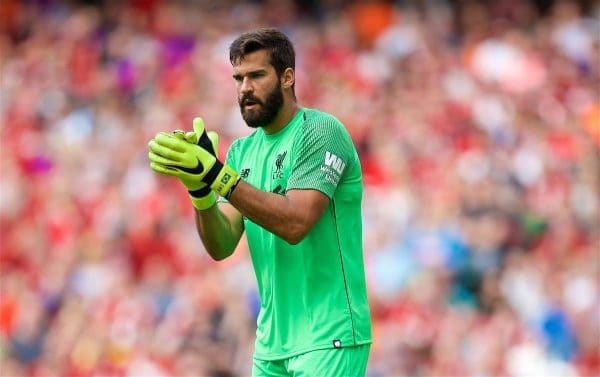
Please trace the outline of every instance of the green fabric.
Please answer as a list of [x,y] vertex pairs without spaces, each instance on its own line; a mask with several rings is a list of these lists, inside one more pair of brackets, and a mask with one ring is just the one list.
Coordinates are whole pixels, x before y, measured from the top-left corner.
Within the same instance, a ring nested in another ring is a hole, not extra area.
[[334,341],[343,347],[371,343],[370,315],[367,299],[362,250],[362,224],[361,217],[362,177],[359,159],[350,137],[342,124],[331,115],[313,109],[302,109],[285,128],[275,134],[269,135],[259,128],[250,135],[235,141],[228,152],[227,161],[247,182],[260,189],[281,194],[293,189],[314,189],[323,192],[331,199],[325,212],[308,234],[298,245],[292,245],[245,218],[244,223],[252,260],[256,275],[261,302],[255,347],[255,357],[264,360],[282,359],[305,352],[334,347]]
[[318,376],[321,377],[361,377],[365,376],[369,352],[370,350],[370,345],[357,346],[338,349],[326,349],[309,352],[281,360],[272,360],[272,361],[253,359],[252,377],[258,377]]

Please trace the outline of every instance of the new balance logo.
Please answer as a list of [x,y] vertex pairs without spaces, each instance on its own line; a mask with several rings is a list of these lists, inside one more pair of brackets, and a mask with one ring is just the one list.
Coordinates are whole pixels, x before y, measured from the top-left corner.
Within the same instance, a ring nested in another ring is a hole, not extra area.
[[345,167],[345,164],[342,159],[326,150],[325,160],[324,164],[332,168],[337,172],[341,175]]

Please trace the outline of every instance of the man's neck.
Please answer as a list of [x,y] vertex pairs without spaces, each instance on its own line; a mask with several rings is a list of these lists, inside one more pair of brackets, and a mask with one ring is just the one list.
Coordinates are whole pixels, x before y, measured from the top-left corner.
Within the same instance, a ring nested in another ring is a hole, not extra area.
[[296,101],[290,99],[284,103],[281,109],[278,114],[273,121],[268,125],[263,127],[264,132],[267,134],[273,134],[281,130],[290,122],[300,109]]

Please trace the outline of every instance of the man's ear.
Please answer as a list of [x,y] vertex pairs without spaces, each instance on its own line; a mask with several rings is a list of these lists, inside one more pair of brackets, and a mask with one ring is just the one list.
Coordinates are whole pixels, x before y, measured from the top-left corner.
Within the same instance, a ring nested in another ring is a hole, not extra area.
[[292,88],[295,82],[295,73],[294,69],[290,68],[286,68],[281,77],[281,84],[282,88],[287,89]]

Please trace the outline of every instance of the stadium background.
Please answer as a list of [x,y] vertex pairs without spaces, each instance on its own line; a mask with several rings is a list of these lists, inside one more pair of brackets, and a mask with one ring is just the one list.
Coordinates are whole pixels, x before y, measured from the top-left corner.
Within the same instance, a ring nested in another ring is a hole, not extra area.
[[148,167],[146,142],[159,130],[189,129],[192,117],[202,115],[209,129],[220,131],[222,155],[232,140],[249,132],[239,115],[226,47],[238,33],[256,26],[278,26],[290,36],[297,48],[297,93],[301,104],[333,113],[346,124],[358,148],[364,169],[364,244],[374,334],[368,376],[519,376],[600,376],[599,154],[600,142],[600,6],[594,1],[318,1],[192,2],[149,0],[81,2],[0,1],[1,165],[0,376],[229,376],[249,373],[258,298],[244,243],[232,259],[217,264],[207,257],[194,230],[192,208],[180,183],[154,174]]

